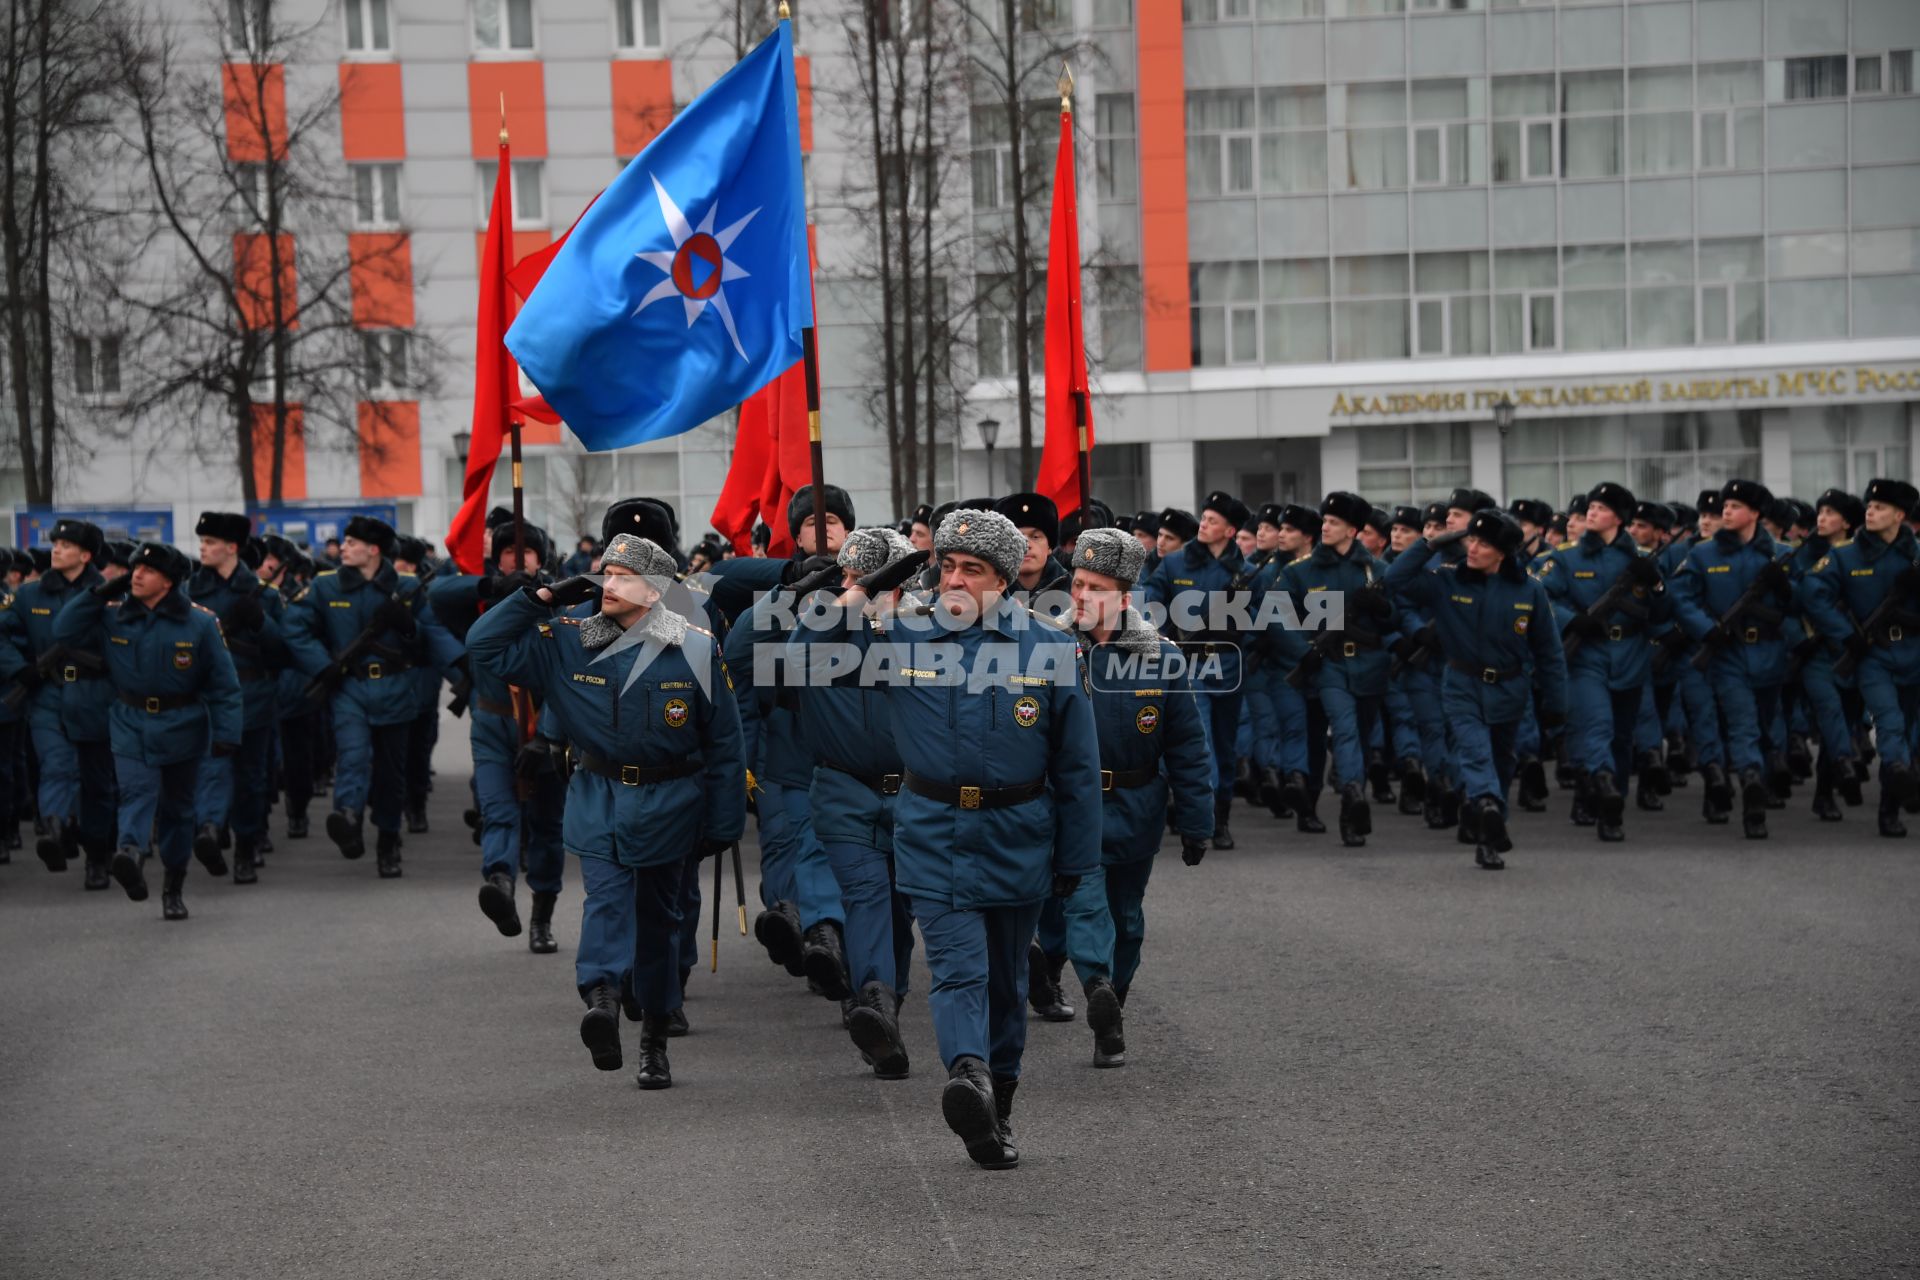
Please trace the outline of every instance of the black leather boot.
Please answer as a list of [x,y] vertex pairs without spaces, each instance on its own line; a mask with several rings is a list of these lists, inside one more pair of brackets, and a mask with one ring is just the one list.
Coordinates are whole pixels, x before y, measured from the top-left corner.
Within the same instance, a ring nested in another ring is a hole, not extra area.
[[1770,789],[1760,769],[1749,767],[1741,772],[1741,799],[1743,832],[1748,839],[1763,839],[1767,837],[1766,814],[1769,804]]
[[532,896],[531,914],[528,923],[528,948],[532,954],[551,954],[559,950],[552,929],[552,921],[558,894],[535,891]]
[[1539,756],[1529,755],[1519,761],[1517,772],[1517,786],[1518,803],[1521,809],[1527,812],[1543,812],[1547,804],[1549,792],[1544,765]]
[[[1847,807],[1858,807],[1864,803],[1863,782],[1854,766],[1856,762],[1850,758],[1836,757],[1831,760],[1830,768],[1833,790]],[[1828,759],[1828,753],[1823,749],[1820,756],[1824,764]]]
[[1881,836],[1891,838],[1904,838],[1907,834],[1907,829],[1902,819],[1898,800],[1887,792],[1883,787],[1878,809],[1878,831]]
[[1651,789],[1654,795],[1663,798],[1672,794],[1672,772],[1660,751],[1656,748],[1641,753],[1636,764],[1636,773]]
[[189,914],[183,899],[183,889],[186,876],[186,867],[165,869],[163,876],[163,886],[161,900],[164,920],[171,921],[186,920]]
[[1506,819],[1498,800],[1492,797],[1483,797],[1470,806],[1476,811],[1478,842],[1494,854],[1502,854],[1512,850],[1512,844]]
[[228,865],[221,851],[220,833],[213,823],[203,823],[197,828],[193,841],[193,854],[211,876],[222,877],[228,874]]
[[1237,757],[1235,764],[1235,774],[1232,792],[1252,801],[1257,795],[1257,778],[1251,760],[1245,757]]
[[355,860],[363,856],[365,851],[362,811],[349,812],[334,809],[327,816],[325,825],[327,834],[345,858]]
[[286,834],[289,839],[306,839],[310,834],[309,816],[304,812],[296,814],[291,812],[287,815],[286,826]]
[[789,974],[796,977],[804,976],[805,971],[802,962],[802,936],[797,908],[791,902],[781,901],[759,913],[754,922],[755,937],[766,950],[771,962],[785,967]]
[[968,1054],[957,1059],[949,1070],[949,1079],[942,1093],[942,1112],[946,1123],[962,1140],[971,1159],[984,1169],[1005,1169],[1015,1167],[1018,1153],[1002,1140],[997,1104],[986,1062]]
[[1884,835],[1886,828],[1886,815],[1893,815],[1897,823],[1900,811],[1912,812],[1915,793],[1915,775],[1911,766],[1887,764],[1883,761],[1880,768],[1881,796],[1880,809],[1882,816],[1881,823]]
[[1406,756],[1399,761],[1400,799],[1400,812],[1407,815],[1416,815],[1420,813],[1426,790],[1426,779],[1423,764],[1414,756]]
[[236,835],[234,843],[233,882],[237,885],[253,884],[257,882],[257,837]]
[[1440,800],[1440,811],[1443,827],[1450,828],[1457,826],[1459,821],[1463,802],[1461,790],[1451,787],[1442,793]]
[[406,831],[411,834],[421,834],[429,832],[429,823],[424,807],[408,808],[405,812]]
[[620,1000],[612,983],[602,981],[587,994],[588,1008],[580,1026],[580,1038],[590,1052],[594,1066],[601,1071],[616,1071],[624,1064],[620,1040]]
[[1426,826],[1432,830],[1442,830],[1447,826],[1444,816],[1444,793],[1430,788],[1423,802],[1422,811]]
[[87,848],[85,852],[84,879],[83,884],[84,889],[90,891],[101,891],[110,887],[112,882],[107,868],[112,854],[108,849]]
[[1590,796],[1591,788],[1591,778],[1582,770],[1574,773],[1573,796],[1568,819],[1575,825],[1585,827],[1596,825],[1596,818],[1592,808]]
[[1215,791],[1215,827],[1211,841],[1213,849],[1222,850],[1230,850],[1236,846],[1229,828],[1228,822],[1232,801],[1232,791],[1224,793]]
[[[1052,1002],[1050,1008],[1042,1013],[1044,1020],[1052,1022],[1070,1022],[1076,1018],[1076,1008],[1066,1001],[1062,978],[1067,956],[1045,956],[1044,969]],[[1035,949],[1030,947],[1029,958],[1030,968],[1035,956]]]
[[906,1079],[909,1073],[909,1058],[899,1029],[894,992],[882,983],[874,981],[864,985],[848,1018],[848,1031],[854,1043],[871,1064],[876,1078],[884,1080]]
[[1317,812],[1318,792],[1303,791],[1304,802],[1294,810],[1297,832],[1304,834],[1324,834],[1328,828]]
[[398,878],[402,873],[400,849],[402,844],[400,832],[377,829],[376,859],[378,875],[382,878]]
[[1341,790],[1341,808],[1338,820],[1340,835],[1343,845],[1347,847],[1363,847],[1371,828],[1369,803],[1361,784],[1357,781],[1346,784]]
[[50,872],[63,872],[67,867],[69,859],[78,845],[78,826],[75,820],[66,820],[55,826],[50,824],[47,832],[36,840],[36,854]]
[[1823,751],[1817,761],[1815,772],[1815,788],[1812,803],[1812,813],[1822,821],[1842,821],[1843,814],[1835,798],[1834,789],[1834,769],[1832,759]]
[[1383,753],[1377,749],[1368,751],[1366,771],[1374,802],[1389,804],[1395,802],[1395,794],[1391,782],[1390,772]]
[[1783,809],[1791,797],[1794,776],[1784,751],[1774,751],[1768,753],[1765,759],[1765,779],[1767,787],[1768,809]]
[[992,1077],[992,1090],[995,1106],[997,1128],[1006,1158],[1017,1164],[1018,1158],[1010,1122],[1013,1100],[1019,1084],[1018,1078]]
[[265,864],[265,856],[275,850],[270,835],[270,829],[264,825],[256,840],[254,850],[254,859],[256,868],[263,868]]
[[141,864],[140,849],[131,845],[123,845],[116,852],[109,865],[109,874],[115,882],[119,883],[132,901],[139,902],[147,899],[149,891]]
[[1704,763],[1699,770],[1703,787],[1703,816],[1709,824],[1720,825],[1729,821],[1733,797],[1733,788],[1723,765],[1716,763]]
[[1589,780],[1588,805],[1594,817],[1599,839],[1605,842],[1621,842],[1624,838],[1623,823],[1625,796],[1620,792],[1611,770],[1600,770],[1592,774]]
[[1277,769],[1271,766],[1261,766],[1258,772],[1258,803],[1268,807],[1276,817],[1285,816],[1281,799],[1282,783]]
[[804,969],[813,986],[827,999],[841,1001],[852,994],[847,973],[842,928],[839,922],[824,919],[808,929],[803,937],[802,956]]
[[1795,782],[1806,781],[1813,775],[1814,761],[1810,740],[1806,734],[1792,733],[1789,738],[1786,754],[1786,761]]
[[502,936],[511,937],[519,936],[522,931],[522,924],[515,901],[515,881],[504,872],[495,871],[487,876],[478,890],[478,904],[484,915],[493,922]]
[[1480,843],[1481,818],[1478,803],[1470,802],[1462,806],[1456,837],[1458,843],[1472,845]]
[[642,1019],[640,1041],[640,1059],[635,1081],[641,1090],[656,1090],[669,1088],[672,1083],[668,1054],[669,1023],[667,1018],[649,1013]]
[[1635,796],[1636,807],[1642,812],[1659,812],[1664,810],[1664,800],[1646,771],[1641,771],[1636,775]]
[[1105,977],[1096,977],[1085,984],[1087,1007],[1087,1023],[1095,1038],[1093,1065],[1097,1068],[1117,1068],[1125,1065],[1125,1045],[1121,1005],[1111,981]]

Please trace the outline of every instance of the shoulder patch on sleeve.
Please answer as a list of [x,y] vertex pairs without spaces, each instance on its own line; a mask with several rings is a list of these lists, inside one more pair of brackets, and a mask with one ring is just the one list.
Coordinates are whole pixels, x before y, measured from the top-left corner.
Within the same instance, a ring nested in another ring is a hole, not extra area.
[[1810,572],[1815,573],[1821,572],[1827,567],[1832,557],[1828,555],[1820,558],[1812,567]]
[[1852,545],[1853,540],[1850,538],[1832,544],[1830,550],[1838,550]]
[[697,625],[689,621],[687,624],[687,629],[707,637],[710,641],[716,639],[713,632]]
[[326,577],[333,576],[337,573],[337,570],[331,569],[321,571],[315,575],[315,580]]

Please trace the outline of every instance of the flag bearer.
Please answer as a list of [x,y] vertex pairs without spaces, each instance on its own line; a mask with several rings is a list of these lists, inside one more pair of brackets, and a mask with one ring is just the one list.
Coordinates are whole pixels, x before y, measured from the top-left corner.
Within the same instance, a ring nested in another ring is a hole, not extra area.
[[[623,533],[609,539],[602,558],[603,585],[579,576],[550,587],[526,588],[496,601],[471,627],[467,643],[475,666],[540,695],[577,758],[564,812],[565,846],[579,858],[585,895],[575,981],[587,1009],[579,1032],[597,1068],[612,1072],[623,1064],[619,1033],[622,988],[628,986],[642,1010],[638,1086],[658,1090],[672,1085],[667,1049],[670,1013],[680,1007],[680,896],[685,860],[727,849],[743,831],[746,793],[740,722],[714,634],[660,603],[678,571],[674,559],[652,541]],[[585,603],[598,592],[601,612],[581,618],[552,612]]]
[[190,602],[183,588],[191,573],[187,556],[167,544],[146,543],[136,552],[131,573],[75,595],[56,621],[55,641],[101,657],[116,699],[108,713],[118,780],[120,845],[111,862],[111,875],[135,902],[145,900],[149,891],[139,862],[150,837],[163,866],[162,911],[168,921],[188,918],[182,890],[193,848],[196,781],[203,757],[228,758],[244,741],[244,699],[215,614]]

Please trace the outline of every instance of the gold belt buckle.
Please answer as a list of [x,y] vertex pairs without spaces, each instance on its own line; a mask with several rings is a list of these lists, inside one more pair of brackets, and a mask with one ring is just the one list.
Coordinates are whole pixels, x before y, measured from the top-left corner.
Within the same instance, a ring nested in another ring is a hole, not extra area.
[[1498,684],[1500,677],[1499,673],[1495,668],[1487,667],[1482,670],[1481,677],[1484,683],[1489,685]]
[[370,662],[367,667],[367,678],[377,680],[382,678],[382,671],[381,664],[377,662]]
[[623,785],[634,786],[641,785],[640,774],[640,765],[622,764],[620,768],[620,780]]
[[961,786],[960,791],[960,808],[977,811],[981,806],[981,788],[977,786]]
[[69,664],[63,667],[62,672],[63,680],[68,683],[72,683],[77,682],[78,677],[77,666]]
[[1349,641],[1342,644],[1342,653],[1343,657],[1350,659],[1357,656],[1357,643]]
[[1903,640],[1904,636],[1903,629],[1897,625],[1889,625],[1887,629],[1887,637],[1890,643],[1897,643]]
[[1610,641],[1619,642],[1623,637],[1623,629],[1620,625],[1609,626],[1607,634]]
[[888,796],[897,795],[901,789],[902,775],[895,773],[881,775],[880,794]]
[[1744,642],[1750,645],[1755,644],[1759,642],[1759,629],[1756,627],[1748,627],[1744,633]]
[[1114,775],[1113,771],[1104,769],[1100,771],[1101,775],[1101,790],[1104,792],[1114,790]]
[[161,709],[159,696],[150,695],[145,698],[145,710],[150,714],[157,714]]

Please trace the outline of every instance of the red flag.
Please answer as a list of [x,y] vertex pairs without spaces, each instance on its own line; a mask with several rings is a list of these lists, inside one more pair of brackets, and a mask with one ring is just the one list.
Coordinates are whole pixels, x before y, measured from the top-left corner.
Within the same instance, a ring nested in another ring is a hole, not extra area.
[[484,570],[483,535],[491,481],[508,429],[508,417],[517,387],[517,372],[503,342],[510,318],[507,279],[512,266],[510,156],[504,135],[500,143],[495,186],[480,267],[480,286],[476,314],[477,339],[471,440],[463,489],[463,503],[452,522],[447,539],[448,552],[465,573],[480,573]]
[[770,404],[764,389],[741,404],[735,446],[729,471],[711,516],[711,527],[730,540],[737,555],[751,555],[751,532],[760,508],[762,488],[773,446],[770,431]]
[[1044,394],[1046,434],[1034,491],[1051,499],[1063,517],[1083,506],[1079,480],[1080,422],[1084,414],[1085,448],[1090,453],[1094,441],[1085,352],[1071,113],[1063,110],[1054,181],[1049,248]]
[[792,555],[795,549],[787,521],[787,511],[794,493],[811,482],[811,460],[804,362],[797,362],[755,396],[767,399],[769,446],[760,499],[760,511],[772,534],[767,555],[779,557]]

